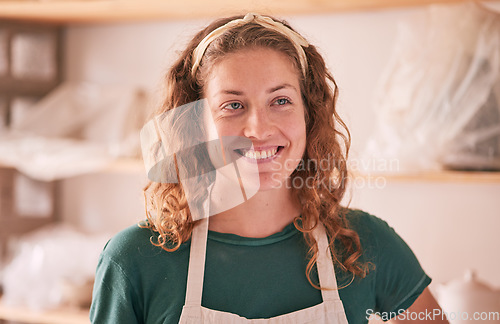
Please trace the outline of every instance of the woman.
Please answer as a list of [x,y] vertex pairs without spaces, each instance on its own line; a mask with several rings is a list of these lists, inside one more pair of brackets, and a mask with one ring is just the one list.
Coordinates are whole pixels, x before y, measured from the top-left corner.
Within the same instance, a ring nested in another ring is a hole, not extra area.
[[[414,318],[403,312],[408,309],[416,314],[439,312],[439,307],[427,288],[431,280],[423,271],[410,249],[384,221],[365,213],[340,207],[347,178],[346,160],[350,137],[334,107],[338,95],[335,83],[317,49],[285,23],[269,17],[249,14],[215,21],[195,36],[167,74],[165,99],[157,114],[169,122],[155,124],[154,130],[168,132],[178,139],[195,138],[183,149],[178,145],[168,154],[168,143],[162,143],[165,163],[177,175],[175,180],[156,165],[149,174],[152,181],[145,189],[148,208],[148,222],[121,232],[108,243],[101,256],[96,277],[91,315],[92,323],[243,323],[256,319],[271,323],[366,323],[373,313],[398,322]],[[238,185],[220,187],[219,183],[231,183],[216,169],[221,155],[224,161],[221,169],[233,164]],[[223,138],[239,138],[247,140],[248,146],[227,149]],[[210,124],[179,122],[184,119],[201,118],[204,109],[209,112]],[[219,159],[211,153],[210,145],[196,145],[220,138]],[[257,178],[258,189],[246,195],[245,183],[253,183],[252,174]],[[228,201],[224,208],[212,209],[219,201]],[[203,170],[198,173],[211,176],[194,176],[193,169]],[[447,323],[444,318],[434,316],[435,322]],[[241,192],[244,199],[231,200]],[[172,136],[158,136],[165,142]],[[224,152],[232,152],[229,158]]]

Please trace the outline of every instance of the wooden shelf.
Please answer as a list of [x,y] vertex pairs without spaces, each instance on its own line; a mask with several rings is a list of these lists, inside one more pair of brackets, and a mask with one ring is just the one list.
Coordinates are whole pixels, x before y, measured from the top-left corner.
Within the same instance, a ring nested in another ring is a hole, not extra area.
[[390,173],[354,173],[354,177],[358,176],[369,179],[384,178],[389,182],[442,182],[465,183],[495,183],[500,184],[500,172],[489,172],[467,171],[458,171],[443,170],[439,171],[424,171],[412,172]]
[[0,237],[5,238],[11,235],[17,235],[25,233],[42,227],[54,223],[56,220],[52,217],[10,217],[8,218],[0,218]]
[[[478,183],[500,183],[500,171],[496,172],[474,171],[462,171],[438,170],[436,171],[424,171],[406,172],[392,173],[370,172],[364,172],[352,171],[351,174],[354,177],[361,177],[370,179],[382,177],[388,181],[411,182],[455,182]],[[143,174],[146,178],[146,171],[142,160],[128,158],[124,159],[118,159],[96,173],[118,173]]]
[[102,172],[109,173],[138,173],[142,172],[146,176],[145,166],[141,159],[124,158],[122,159],[118,159],[109,164]]
[[243,0],[239,1],[229,0],[214,0],[210,1],[200,0],[83,0],[48,0],[44,1],[22,0],[0,1],[0,19],[9,19],[27,21],[47,22],[61,24],[109,22],[116,22],[150,20],[160,20],[206,18],[251,11],[279,15],[318,14],[331,12],[382,9],[382,8],[426,5],[434,3],[454,3],[461,2],[461,0]]
[[39,311],[39,312],[25,308],[17,307],[10,307],[3,305],[0,300],[0,320],[4,320],[22,323],[45,324],[88,324],[90,323],[88,310],[76,309],[61,309],[46,311]]
[[[445,170],[438,170],[436,171],[421,171],[411,172],[389,173],[382,173],[352,172],[352,177],[361,177],[371,179],[382,177],[391,182],[445,182],[468,183],[500,183],[500,172],[457,171]],[[146,172],[142,160],[136,159],[119,159],[109,165],[103,172],[110,173],[143,173],[146,177]]]

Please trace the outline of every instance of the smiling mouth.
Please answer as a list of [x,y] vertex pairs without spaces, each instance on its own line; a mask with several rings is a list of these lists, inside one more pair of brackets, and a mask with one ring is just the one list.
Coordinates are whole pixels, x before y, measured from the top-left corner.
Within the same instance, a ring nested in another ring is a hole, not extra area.
[[235,150],[237,153],[249,159],[258,160],[262,160],[272,158],[278,154],[284,147],[282,146],[278,146],[276,147],[264,150],[243,149],[239,149]]

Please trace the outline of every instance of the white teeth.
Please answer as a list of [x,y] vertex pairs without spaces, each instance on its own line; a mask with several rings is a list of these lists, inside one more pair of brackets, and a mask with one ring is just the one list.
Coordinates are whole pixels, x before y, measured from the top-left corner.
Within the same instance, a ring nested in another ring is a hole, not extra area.
[[274,156],[277,152],[278,148],[276,148],[269,150],[257,151],[251,150],[244,152],[244,156],[251,159],[255,159],[259,160],[260,159],[265,159]]
[[248,151],[245,153],[245,157],[255,159],[255,151]]

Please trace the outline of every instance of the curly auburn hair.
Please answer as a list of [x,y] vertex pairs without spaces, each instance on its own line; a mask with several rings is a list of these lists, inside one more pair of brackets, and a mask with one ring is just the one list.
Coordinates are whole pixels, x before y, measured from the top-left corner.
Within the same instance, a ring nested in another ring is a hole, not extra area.
[[[334,79],[326,67],[323,59],[314,46],[303,47],[308,61],[306,76],[300,71],[300,61],[293,43],[282,34],[253,22],[230,29],[213,41],[206,50],[196,74],[192,75],[192,57],[195,47],[213,30],[235,19],[239,19],[244,16],[236,16],[216,20],[195,35],[165,76],[163,100],[156,111],[157,115],[174,108],[202,99],[204,83],[212,67],[226,55],[244,49],[259,47],[269,48],[286,54],[295,66],[301,87],[302,98],[306,109],[305,115],[307,143],[302,162],[303,168],[299,167],[291,174],[291,178],[313,179],[313,185],[292,188],[294,196],[301,202],[302,210],[300,218],[294,219],[294,224],[298,230],[302,232],[309,249],[310,258],[306,270],[306,276],[313,287],[320,288],[311,279],[311,272],[317,260],[318,250],[312,231],[319,222],[323,223],[329,237],[330,247],[335,265],[345,272],[350,272],[354,276],[365,277],[368,271],[368,266],[359,260],[362,253],[361,243],[358,234],[350,228],[340,203],[345,192],[348,173],[346,161],[350,144],[350,133],[336,111],[336,103],[338,96],[338,89]],[[194,224],[181,183],[161,183],[151,182],[144,188],[148,221],[145,226],[153,230],[155,234],[151,239],[152,243],[168,251],[174,251],[190,238]],[[336,163],[318,166],[315,162],[330,159],[331,156]],[[287,23],[270,17],[274,20],[293,30]],[[334,241],[341,243],[333,246]]]

